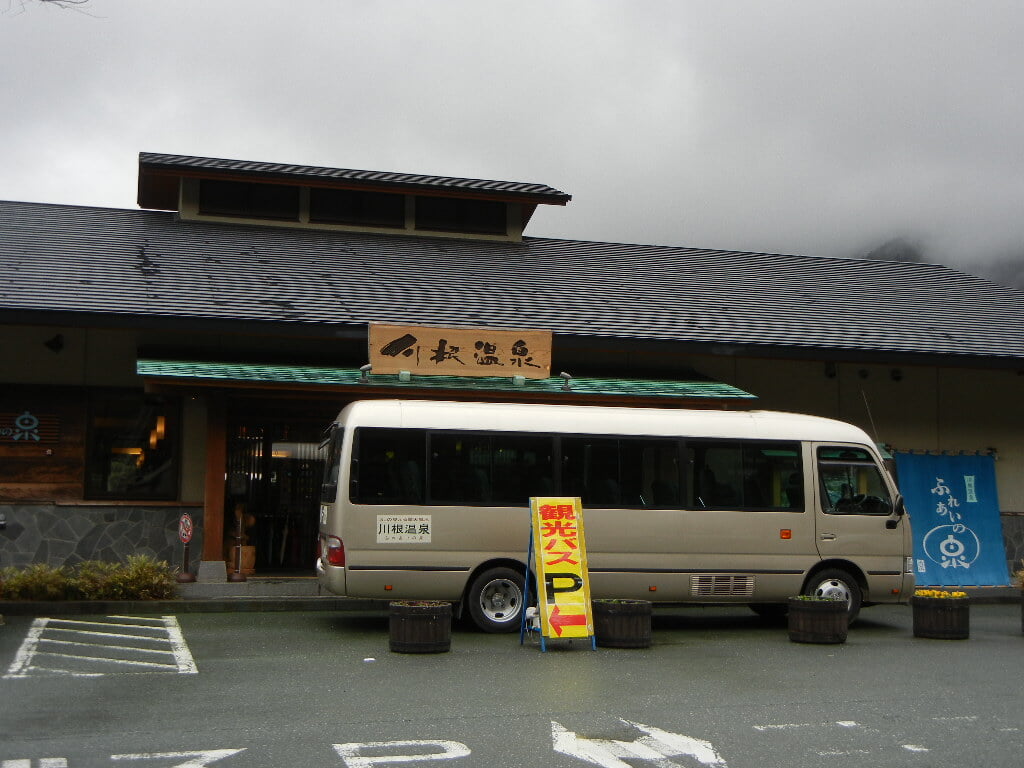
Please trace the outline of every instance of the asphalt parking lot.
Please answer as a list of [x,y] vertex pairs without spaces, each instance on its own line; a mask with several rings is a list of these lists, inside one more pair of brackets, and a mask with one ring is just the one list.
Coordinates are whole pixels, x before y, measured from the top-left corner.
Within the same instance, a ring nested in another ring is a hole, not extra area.
[[[973,605],[971,639],[963,641],[913,639],[909,607],[881,606],[865,610],[843,645],[808,645],[789,642],[784,624],[765,622],[741,608],[658,608],[651,649],[591,649],[586,642],[519,645],[518,635],[488,635],[456,628],[449,654],[395,654],[388,651],[386,615],[381,612],[211,613],[170,616],[8,616],[0,641],[0,766],[18,768],[138,764],[158,768],[173,766],[322,766],[433,765],[446,760],[465,766],[719,766],[769,768],[773,766],[1018,766],[1024,745],[1024,699],[1018,670],[1023,643],[1019,605]],[[50,655],[27,658],[26,638]]]

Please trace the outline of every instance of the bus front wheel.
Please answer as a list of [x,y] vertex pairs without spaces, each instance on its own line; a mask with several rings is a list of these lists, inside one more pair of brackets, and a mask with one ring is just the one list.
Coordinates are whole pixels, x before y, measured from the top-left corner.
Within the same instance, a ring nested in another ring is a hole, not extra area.
[[472,583],[467,598],[468,608],[473,621],[482,631],[494,633],[511,632],[519,629],[524,605],[524,575],[506,567],[496,567],[483,572]]
[[860,610],[862,601],[862,594],[859,584],[852,575],[842,569],[826,569],[816,574],[809,579],[804,594],[845,600],[848,606],[849,622],[853,622]]

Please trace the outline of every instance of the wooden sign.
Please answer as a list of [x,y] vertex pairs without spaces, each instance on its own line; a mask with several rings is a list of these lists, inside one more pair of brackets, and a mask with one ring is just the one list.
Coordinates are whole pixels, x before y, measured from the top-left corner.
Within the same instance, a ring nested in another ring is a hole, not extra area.
[[536,576],[542,637],[550,638],[580,638],[594,636],[581,499],[577,497],[532,497],[531,501],[533,548],[533,570]]
[[417,375],[443,375],[450,376],[546,378],[550,377],[552,334],[550,330],[533,330],[515,331],[485,328],[444,328],[428,326],[403,326],[369,324],[369,357],[373,374],[394,374],[404,371]]

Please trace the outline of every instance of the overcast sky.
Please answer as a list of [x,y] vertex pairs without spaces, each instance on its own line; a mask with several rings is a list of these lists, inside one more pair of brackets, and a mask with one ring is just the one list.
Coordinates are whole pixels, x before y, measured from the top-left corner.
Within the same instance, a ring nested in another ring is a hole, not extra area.
[[135,208],[138,152],[142,151],[545,183],[574,195],[568,207],[541,207],[528,235],[833,256],[857,255],[898,237],[922,247],[927,261],[974,265],[1011,256],[1024,262],[1024,2],[759,1],[521,0],[95,0],[75,11],[23,0],[0,0],[0,39],[3,118],[0,122],[0,199]]

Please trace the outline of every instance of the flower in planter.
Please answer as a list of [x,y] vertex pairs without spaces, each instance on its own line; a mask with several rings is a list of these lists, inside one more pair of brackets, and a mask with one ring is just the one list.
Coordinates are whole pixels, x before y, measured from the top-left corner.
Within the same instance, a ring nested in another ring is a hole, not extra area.
[[914,597],[922,597],[946,599],[956,599],[968,597],[967,593],[962,591],[952,591],[937,589],[916,589],[914,593]]

